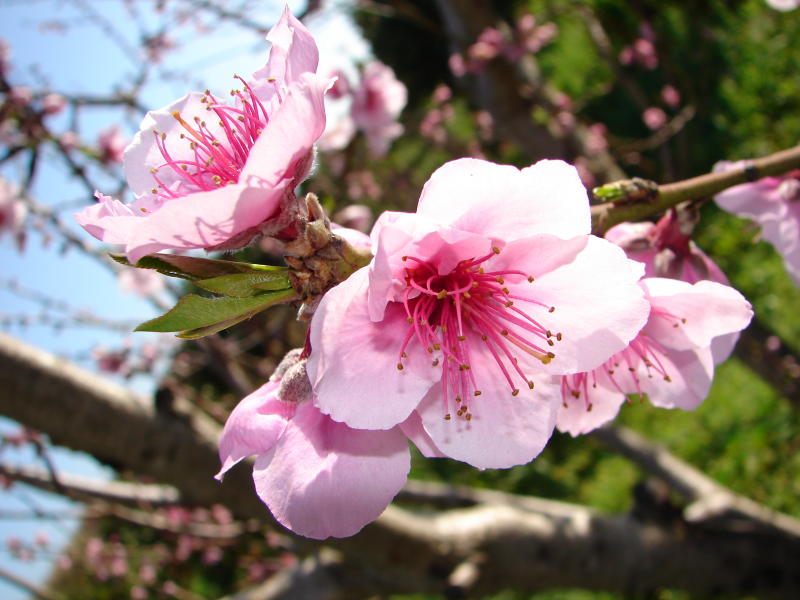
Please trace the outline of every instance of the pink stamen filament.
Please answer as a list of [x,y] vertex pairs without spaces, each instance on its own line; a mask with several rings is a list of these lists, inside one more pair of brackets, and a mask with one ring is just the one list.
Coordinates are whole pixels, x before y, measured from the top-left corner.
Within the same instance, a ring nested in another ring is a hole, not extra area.
[[[553,334],[539,322],[507,299],[514,297],[552,312],[551,307],[526,295],[514,295],[506,286],[504,277],[521,276],[531,283],[534,279],[518,269],[486,272],[479,266],[501,251],[493,248],[492,252],[483,257],[461,261],[447,274],[441,275],[433,263],[413,256],[404,256],[402,261],[411,262],[405,272],[406,288],[401,299],[409,324],[400,348],[398,368],[402,369],[415,340],[422,349],[430,354],[441,353],[444,418],[452,418],[450,408],[453,398],[459,407],[456,416],[469,420],[473,417],[467,406],[469,396],[481,396],[471,364],[468,336],[479,335],[486,344],[486,348],[510,387],[513,396],[521,392],[514,382],[516,377],[522,378],[528,388],[533,389],[533,383],[521,367],[518,359],[511,350],[511,344],[547,365],[556,355],[547,351],[531,340],[542,339],[553,345]],[[432,363],[434,367],[440,366],[440,358],[435,357]],[[561,340],[560,332],[555,339]]]
[[[222,104],[210,92],[206,92],[202,100],[208,111],[217,117],[220,131],[214,134],[205,122],[196,116],[194,125],[188,123],[177,110],[173,115],[185,132],[178,137],[188,142],[194,159],[175,159],[167,148],[166,135],[156,132],[156,145],[164,160],[163,164],[152,171],[156,186],[152,193],[164,199],[171,199],[198,191],[209,191],[237,181],[253,145],[270,120],[266,109],[253,90],[242,78],[237,76],[244,87],[244,91],[236,90],[230,93],[240,101],[239,107]],[[177,181],[168,185],[156,172],[163,167],[168,167],[177,177]]]

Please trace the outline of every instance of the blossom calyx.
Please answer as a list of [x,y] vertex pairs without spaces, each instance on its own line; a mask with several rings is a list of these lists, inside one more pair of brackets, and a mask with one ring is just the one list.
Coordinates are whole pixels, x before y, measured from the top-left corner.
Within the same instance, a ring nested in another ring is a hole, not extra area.
[[365,245],[359,246],[348,241],[349,234],[364,235],[351,230],[339,229],[339,234],[333,233],[330,222],[314,194],[308,193],[305,198],[306,208],[305,215],[295,222],[296,233],[294,239],[287,244],[284,257],[291,270],[289,276],[293,287],[301,297],[305,304],[314,304],[324,292],[346,279],[354,272],[369,263],[371,255]]

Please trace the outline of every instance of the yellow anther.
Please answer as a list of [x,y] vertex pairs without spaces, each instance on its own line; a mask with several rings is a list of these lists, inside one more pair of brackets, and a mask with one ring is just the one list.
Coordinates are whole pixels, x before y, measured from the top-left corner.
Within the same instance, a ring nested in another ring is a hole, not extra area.
[[516,396],[519,395],[520,390],[516,388],[515,387],[512,391],[512,396]]
[[444,417],[445,420],[451,420],[451,418],[452,418],[450,413],[447,413]]
[[527,381],[529,389],[534,389],[535,385],[533,381]]
[[555,311],[555,307],[551,306],[548,311],[549,313],[553,313]]
[[496,247],[492,247],[492,251],[496,254],[500,254],[501,251],[500,248]]
[[475,390],[474,392],[474,396],[480,396],[482,392],[479,390]]

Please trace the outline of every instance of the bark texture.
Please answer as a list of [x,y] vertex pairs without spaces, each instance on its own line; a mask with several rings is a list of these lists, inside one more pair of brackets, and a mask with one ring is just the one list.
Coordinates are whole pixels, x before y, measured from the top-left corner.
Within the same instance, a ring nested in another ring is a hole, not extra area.
[[[582,506],[437,484],[412,483],[400,498],[429,508],[421,513],[392,506],[375,522],[351,538],[320,543],[297,539],[297,550],[315,556],[262,589],[232,598],[361,598],[376,594],[408,592],[442,593],[452,597],[472,597],[512,588],[524,593],[565,586],[645,595],[661,588],[681,588],[702,597],[752,594],[762,598],[791,599],[800,597],[800,524],[793,518],[770,511],[725,489],[668,453],[624,432],[606,436],[621,452],[671,485],[690,504],[665,511],[634,510],[629,514],[607,516]],[[0,334],[0,406],[3,415],[49,434],[53,442],[90,453],[122,470],[148,476],[175,488],[183,501],[205,505],[224,503],[240,518],[258,517],[268,526],[268,513],[255,496],[247,467],[234,473],[222,486],[211,478],[218,466],[213,432],[199,418],[182,420],[159,415],[147,401],[47,353]],[[429,510],[435,506],[465,506],[438,512]]]

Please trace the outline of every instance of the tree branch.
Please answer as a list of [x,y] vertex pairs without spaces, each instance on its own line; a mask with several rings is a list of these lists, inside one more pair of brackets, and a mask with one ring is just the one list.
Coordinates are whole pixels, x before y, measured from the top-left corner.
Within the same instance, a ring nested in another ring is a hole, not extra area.
[[742,167],[721,172],[714,172],[673,183],[656,186],[653,194],[643,194],[632,198],[626,190],[626,181],[616,182],[596,188],[591,192],[594,198],[603,201],[611,194],[612,200],[592,207],[593,232],[600,236],[614,225],[626,221],[638,221],[675,206],[681,203],[710,197],[732,186],[753,181],[769,176],[781,175],[791,170],[800,168],[800,145],[768,156],[749,161]]

